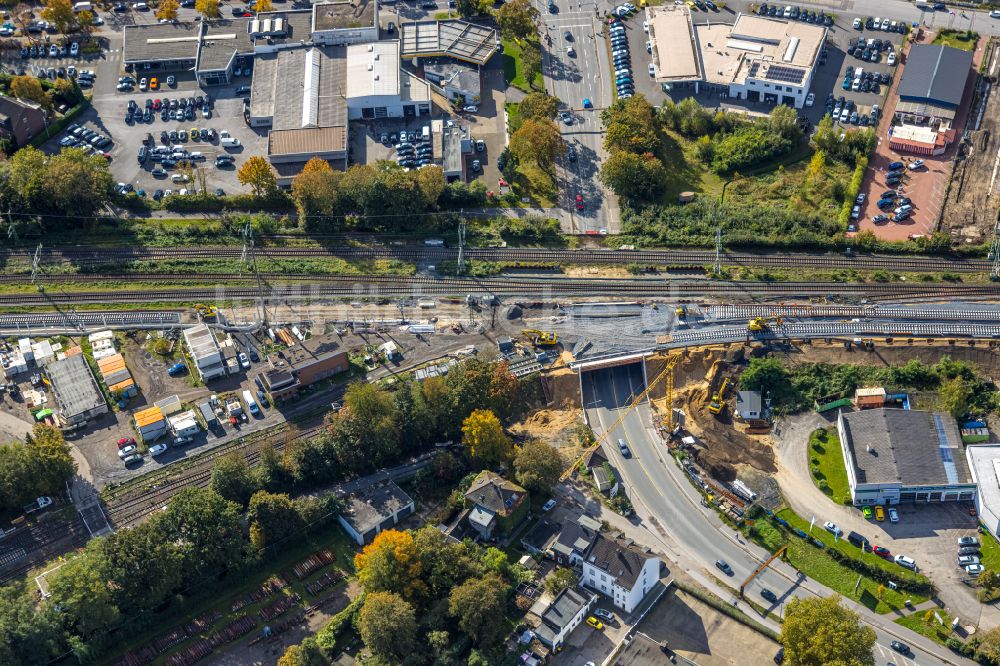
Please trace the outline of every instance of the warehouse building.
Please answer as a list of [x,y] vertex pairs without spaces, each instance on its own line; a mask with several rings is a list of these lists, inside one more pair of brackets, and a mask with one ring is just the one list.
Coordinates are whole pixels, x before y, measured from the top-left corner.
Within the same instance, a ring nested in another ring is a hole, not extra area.
[[436,87],[449,100],[458,102],[462,105],[478,104],[481,100],[482,92],[481,74],[479,68],[462,62],[445,58],[427,60],[423,62],[424,78]]
[[976,488],[966,457],[957,424],[952,417],[944,413],[888,408],[877,408],[838,416],[837,426],[853,502],[857,505],[970,501],[975,498]]
[[979,521],[995,536],[1000,538],[1000,444],[985,444],[971,445],[966,448],[966,458],[973,480],[976,485],[975,505]]
[[193,70],[200,84],[206,86],[226,85],[232,82],[233,68],[238,59],[253,57],[253,46],[245,19],[217,19],[208,21],[127,25],[123,28],[123,61],[133,67],[137,76],[142,77],[165,76],[173,72]]
[[739,13],[733,24],[711,22],[695,25],[687,5],[672,5],[646,8],[655,78],[666,93],[677,88],[692,88],[695,93],[717,93],[723,97],[803,108],[826,37],[826,28],[820,25]]
[[295,396],[300,390],[317,382],[348,370],[349,366],[349,357],[346,350],[342,348],[336,335],[329,334],[309,338],[301,344],[278,351],[271,358],[273,369],[262,373],[261,378],[268,392],[274,401],[282,401]]
[[192,360],[202,381],[206,381],[226,375],[224,359],[213,332],[207,325],[201,324],[184,330],[183,334]]
[[46,368],[59,408],[59,416],[65,424],[72,426],[83,425],[92,419],[109,411],[108,406],[88,363],[82,354],[75,354],[49,364]]
[[446,20],[442,21],[423,21],[402,23],[399,27],[401,39],[401,58],[416,62],[428,58],[452,58],[480,67],[486,64],[497,51],[500,41],[496,29],[487,26],[460,20]]

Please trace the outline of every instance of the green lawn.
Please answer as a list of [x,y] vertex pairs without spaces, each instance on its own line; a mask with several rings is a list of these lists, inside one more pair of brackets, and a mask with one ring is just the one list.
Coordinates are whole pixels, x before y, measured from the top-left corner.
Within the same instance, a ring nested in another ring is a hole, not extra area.
[[537,75],[533,83],[530,87],[524,77],[521,59],[521,47],[519,43],[509,38],[503,38],[502,43],[504,48],[503,61],[504,75],[509,84],[526,92],[532,92],[533,90],[544,90],[544,83],[541,74]]
[[895,619],[896,623],[907,628],[944,646],[947,639],[953,637],[950,626],[953,617],[939,608],[936,613],[941,617],[943,624],[939,623],[931,611],[929,623],[924,619],[928,611],[917,612],[911,615]]
[[961,30],[954,30],[942,29],[935,37],[931,44],[938,44],[968,51],[974,50],[979,37],[978,33],[971,33],[971,39],[968,32]]
[[988,569],[996,571],[1000,571],[1000,543],[990,532],[985,532],[978,535],[982,545],[980,559],[983,566]]
[[818,429],[811,434],[809,441],[808,453],[812,478],[817,486],[837,504],[843,504],[850,500],[850,491],[839,438],[834,429]]
[[[766,520],[757,520],[754,526],[757,532],[756,542],[773,552],[783,545],[787,545],[787,561],[807,576],[847,597],[859,602],[877,613],[887,613],[904,609],[904,600],[909,599],[915,604],[925,601],[926,597],[917,594],[894,591],[887,588],[879,593],[880,584],[870,578],[861,578],[861,584],[855,588],[859,578],[858,573],[836,561],[822,549],[794,536],[788,535]],[[901,579],[910,575],[900,568],[871,554],[863,554],[844,540],[834,545],[833,537],[817,526],[813,528],[812,535],[822,541],[825,545],[832,546],[851,556],[887,569]],[[776,514],[793,526],[808,532],[809,524],[786,508]]]

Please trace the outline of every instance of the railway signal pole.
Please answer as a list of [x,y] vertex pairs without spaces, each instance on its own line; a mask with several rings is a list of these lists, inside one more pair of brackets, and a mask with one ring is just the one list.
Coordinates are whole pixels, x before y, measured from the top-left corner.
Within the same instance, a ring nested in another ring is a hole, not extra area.
[[[464,220],[459,222],[458,231],[458,245],[457,268],[457,273],[460,275],[464,273],[464,250],[466,227]],[[464,215],[464,208],[461,213]]]
[[266,308],[266,303],[262,281],[256,264],[255,245],[252,226],[250,222],[247,222],[243,229],[242,233],[244,240],[242,256],[243,261],[247,267],[254,275],[256,279],[258,290],[259,305],[262,317],[262,325],[266,327],[268,324],[268,320]]
[[37,280],[40,273],[40,266],[42,245],[40,242],[32,259],[32,265],[31,282],[36,285],[39,291],[44,291],[44,287],[40,284],[37,284]]
[[722,239],[722,231],[721,227],[716,228],[715,247],[715,261],[713,267],[713,272],[717,275],[721,274],[721,261]]
[[993,238],[989,258],[992,262],[991,278],[994,280],[1000,279],[1000,217],[995,222],[993,233]]

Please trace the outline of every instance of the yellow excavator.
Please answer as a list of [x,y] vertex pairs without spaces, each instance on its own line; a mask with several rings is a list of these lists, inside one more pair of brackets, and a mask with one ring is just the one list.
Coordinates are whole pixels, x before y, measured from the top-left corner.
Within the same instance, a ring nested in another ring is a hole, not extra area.
[[535,346],[542,347],[550,347],[558,344],[558,337],[556,333],[547,331],[543,331],[532,329],[522,330],[522,334],[526,336]]
[[688,313],[687,308],[683,305],[679,305],[675,310],[675,316],[679,319],[686,319]]
[[781,326],[782,322],[782,317],[776,317],[768,318],[764,317],[755,317],[757,318],[750,319],[748,325],[748,330],[753,333],[766,331],[769,327],[769,324],[773,322],[776,326]]
[[215,306],[200,304],[196,304],[194,307],[196,311],[204,321],[205,320],[216,319],[218,312]]
[[728,386],[729,378],[725,376],[717,393],[712,396],[708,409],[709,409],[710,413],[717,415],[721,413],[725,406],[724,399],[725,392]]

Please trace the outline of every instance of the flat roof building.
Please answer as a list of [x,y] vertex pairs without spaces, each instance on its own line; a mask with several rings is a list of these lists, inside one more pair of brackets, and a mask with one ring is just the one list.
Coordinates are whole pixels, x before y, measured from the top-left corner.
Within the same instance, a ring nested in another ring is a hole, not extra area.
[[665,91],[679,85],[691,85],[698,93],[703,86],[733,98],[786,104],[799,108],[803,107],[826,36],[826,27],[818,25],[740,13],[733,24],[717,23],[694,24],[687,6],[647,7],[655,77]]
[[891,504],[918,502],[967,501],[974,499],[975,485],[963,449],[961,438],[955,419],[944,413],[888,408],[875,408],[838,416],[837,427],[854,505]]
[[485,65],[497,50],[499,39],[497,31],[491,27],[460,20],[445,20],[443,21],[422,21],[401,23],[399,27],[402,42],[401,57],[405,59],[418,58],[434,58],[446,56],[478,66]]
[[341,2],[328,2],[315,4],[312,9],[312,35],[314,43],[330,45],[343,45],[366,42],[372,42],[378,40],[378,14],[376,0],[345,0]]
[[951,128],[964,94],[965,87],[973,64],[973,52],[940,45],[928,44],[913,44],[907,56],[905,68],[897,89],[899,100],[895,109],[896,116],[902,123],[912,125],[930,125],[943,130]]
[[205,381],[225,375],[226,371],[223,357],[213,332],[205,323],[184,330],[183,334],[191,357],[194,362],[200,378]]
[[231,80],[233,66],[238,57],[250,57],[253,52],[253,43],[248,32],[248,25],[245,19],[216,19],[207,21],[135,25],[126,25],[123,29],[123,59],[126,64],[134,65],[137,76],[156,76],[163,72],[174,72],[184,70],[194,70],[200,84],[208,86],[228,84]]
[[109,411],[108,406],[87,361],[82,354],[67,357],[47,365],[46,372],[51,382],[60,409],[59,416],[68,425],[81,425],[96,417]]
[[396,525],[401,520],[414,512],[414,501],[397,485],[390,480],[385,483],[347,497],[343,511],[338,516],[338,521],[352,539],[360,546],[371,542],[377,534]]
[[333,334],[326,334],[308,339],[300,344],[279,351],[271,356],[272,369],[262,373],[262,380],[274,400],[283,400],[293,396],[301,389],[324,379],[345,371],[349,368],[349,356],[339,343],[339,338]]
[[966,458],[973,480],[976,484],[975,504],[979,520],[995,536],[1000,536],[1000,443],[971,445],[966,448]]
[[450,58],[440,58],[423,61],[424,76],[429,82],[437,86],[444,95],[450,100],[460,101],[463,105],[468,104],[477,104],[481,100],[482,90],[481,74],[479,68]]

